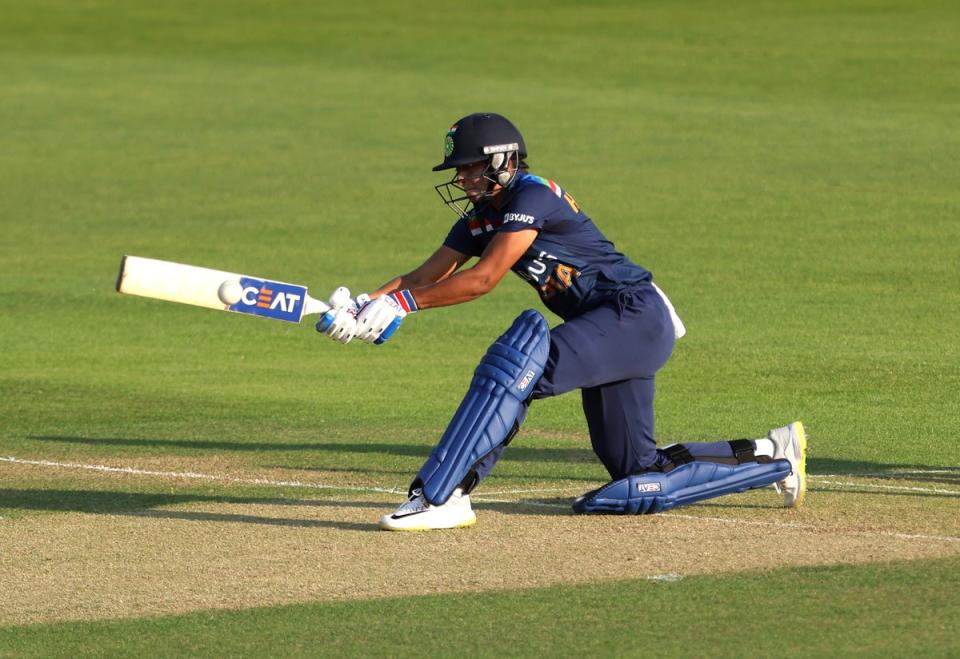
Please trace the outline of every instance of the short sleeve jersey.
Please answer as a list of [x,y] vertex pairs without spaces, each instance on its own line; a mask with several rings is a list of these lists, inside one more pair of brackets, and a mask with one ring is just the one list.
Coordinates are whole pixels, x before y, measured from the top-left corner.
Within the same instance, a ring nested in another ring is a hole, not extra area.
[[572,197],[554,182],[523,171],[505,192],[509,197],[501,209],[483,203],[473,208],[467,216],[453,225],[443,245],[465,254],[479,257],[496,233],[535,229],[538,233],[533,243],[510,269],[536,289],[547,308],[566,321],[615,298],[621,290],[652,280],[652,273],[629,260],[605,237]]

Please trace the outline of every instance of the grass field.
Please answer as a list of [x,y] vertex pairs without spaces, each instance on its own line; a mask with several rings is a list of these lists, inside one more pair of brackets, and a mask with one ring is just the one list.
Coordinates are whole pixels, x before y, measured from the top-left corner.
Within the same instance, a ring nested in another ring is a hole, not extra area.
[[[955,655],[960,653],[960,447],[960,270],[960,79],[960,9],[952,2],[490,2],[473,7],[430,3],[188,2],[0,1],[0,271],[7,291],[0,332],[0,656],[155,655],[648,655]],[[311,329],[119,295],[112,290],[121,254],[137,254],[306,283],[322,297],[339,284],[363,292],[416,265],[441,242],[454,218],[432,191],[447,125],[477,109],[503,112],[522,128],[534,170],[568,188],[618,247],[654,272],[690,330],[657,381],[660,443],[754,436],[797,418],[811,429],[811,488],[805,508],[784,512],[772,490],[754,491],[648,518],[575,517],[569,500],[606,479],[591,451],[577,395],[539,402],[496,471],[476,494],[476,528],[415,536],[377,532],[375,520],[396,505],[458,403],[481,354],[521,309],[540,306],[527,285],[514,277],[471,305],[419,313],[384,347],[332,344]]]

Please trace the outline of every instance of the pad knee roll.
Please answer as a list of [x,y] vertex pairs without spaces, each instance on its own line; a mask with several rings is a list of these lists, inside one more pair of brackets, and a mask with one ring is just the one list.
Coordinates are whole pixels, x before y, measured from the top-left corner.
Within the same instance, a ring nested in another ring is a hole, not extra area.
[[528,401],[537,382],[543,374],[549,351],[549,328],[543,316],[534,310],[527,310],[518,317],[507,331],[492,344],[476,369],[468,391],[441,439],[417,475],[414,485],[421,487],[428,502],[437,506],[444,503],[465,477],[475,462],[513,436],[525,416]]

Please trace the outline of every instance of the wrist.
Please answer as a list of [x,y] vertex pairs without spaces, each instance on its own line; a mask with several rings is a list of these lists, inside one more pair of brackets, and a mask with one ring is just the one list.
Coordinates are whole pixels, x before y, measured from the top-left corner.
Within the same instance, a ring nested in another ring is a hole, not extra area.
[[407,314],[419,311],[419,307],[412,292],[408,289],[402,289],[391,292],[389,295]]

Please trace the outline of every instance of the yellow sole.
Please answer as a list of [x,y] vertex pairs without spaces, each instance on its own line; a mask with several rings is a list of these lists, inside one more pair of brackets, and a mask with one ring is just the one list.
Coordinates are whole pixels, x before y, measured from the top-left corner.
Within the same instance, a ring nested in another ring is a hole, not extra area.
[[[432,527],[425,526],[402,528],[392,528],[382,523],[379,523],[379,527],[383,530],[397,532],[424,532],[434,530],[448,530],[446,529],[436,529]],[[476,523],[476,518],[474,518],[454,527],[449,528],[466,528],[474,526]]]
[[798,438],[800,453],[800,458],[798,466],[798,475],[800,484],[798,495],[792,507],[796,508],[803,504],[805,498],[807,487],[806,462],[807,452],[807,436],[802,422],[798,421],[792,424]]

